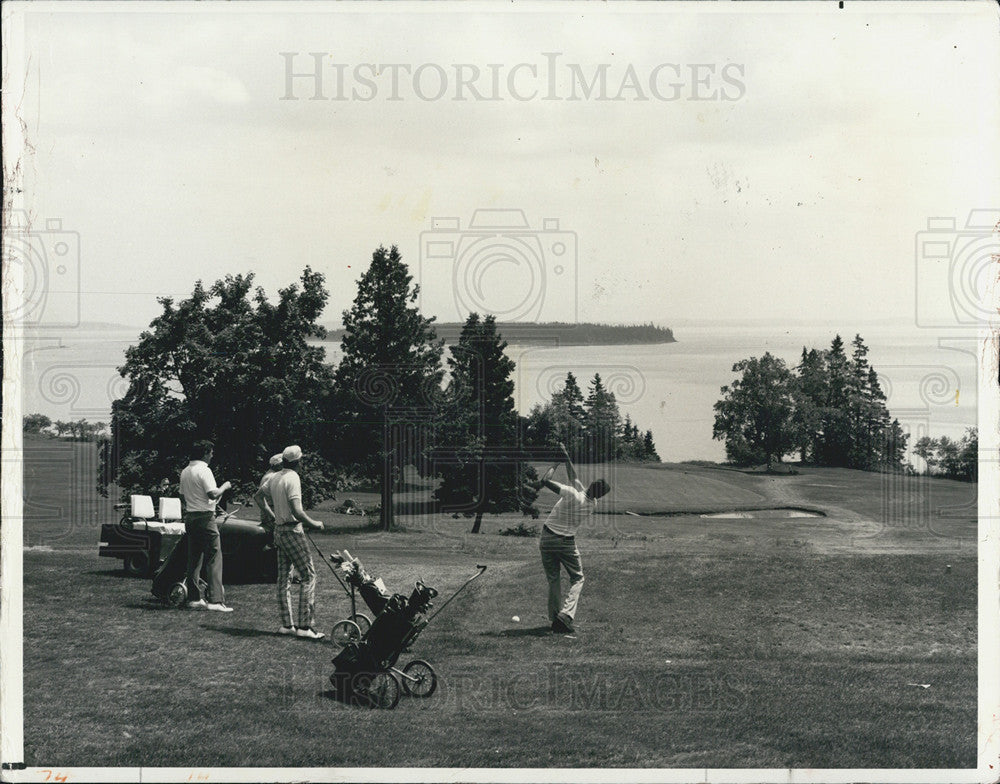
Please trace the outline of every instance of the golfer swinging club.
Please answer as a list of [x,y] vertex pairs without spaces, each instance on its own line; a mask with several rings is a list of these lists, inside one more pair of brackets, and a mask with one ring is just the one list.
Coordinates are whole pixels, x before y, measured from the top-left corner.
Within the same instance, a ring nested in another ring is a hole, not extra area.
[[[586,490],[579,480],[564,444],[560,443],[570,485],[563,485],[551,479],[559,464],[550,468],[539,481],[530,484],[536,491],[543,486],[561,495],[544,523],[540,543],[542,564],[548,583],[548,613],[554,633],[575,633],[573,622],[584,580],[580,554],[575,541],[575,533],[585,518],[596,510],[597,500],[609,492],[610,487],[604,479],[595,480]],[[564,598],[561,589],[561,567],[566,567],[571,582]]]

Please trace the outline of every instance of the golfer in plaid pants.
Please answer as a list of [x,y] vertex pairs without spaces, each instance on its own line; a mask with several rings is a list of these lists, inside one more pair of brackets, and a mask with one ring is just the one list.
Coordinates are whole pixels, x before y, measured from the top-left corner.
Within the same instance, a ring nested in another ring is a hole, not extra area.
[[[309,629],[313,626],[316,573],[301,524],[297,522],[293,525],[281,525],[275,529],[274,539],[277,550],[278,568],[277,593],[282,624],[281,630],[296,630]],[[290,584],[291,580],[291,572],[293,565],[300,576],[297,623],[293,625]],[[287,635],[290,631],[281,631]]]
[[[282,624],[278,633],[312,639],[322,639],[325,635],[313,629],[316,573],[303,528],[303,524],[322,531],[323,523],[308,516],[302,508],[300,479],[296,470],[302,457],[302,450],[297,446],[290,446],[282,452],[282,470],[273,475],[263,487],[265,511],[273,515],[275,523],[274,538],[278,560],[277,594]],[[297,623],[293,625],[290,590],[290,576],[293,565],[300,577]]]

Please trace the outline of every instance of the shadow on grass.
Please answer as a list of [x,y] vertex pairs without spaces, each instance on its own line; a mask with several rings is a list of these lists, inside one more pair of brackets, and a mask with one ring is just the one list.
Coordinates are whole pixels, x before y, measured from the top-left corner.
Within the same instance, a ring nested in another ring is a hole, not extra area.
[[152,577],[145,577],[129,573],[122,569],[108,570],[110,569],[95,569],[82,572],[83,575],[91,575],[101,577],[109,577],[119,579],[126,578],[132,580],[148,580]]
[[330,688],[316,693],[317,697],[324,698],[334,702],[338,702],[349,707],[371,711],[377,709],[366,699],[356,694],[345,694],[334,688]]
[[220,632],[227,635],[240,638],[259,637],[283,637],[287,639],[288,635],[282,635],[275,631],[243,627],[232,627],[216,626],[202,623],[200,627],[206,630]]
[[497,632],[484,632],[480,636],[489,637],[515,638],[524,637],[542,637],[552,635],[552,630],[550,626],[537,626],[539,627],[505,629]]
[[125,605],[128,609],[151,610],[159,611],[166,610],[171,610],[177,612],[183,612],[187,608],[178,608],[172,607],[165,603],[154,598],[150,598],[141,602],[136,601]]

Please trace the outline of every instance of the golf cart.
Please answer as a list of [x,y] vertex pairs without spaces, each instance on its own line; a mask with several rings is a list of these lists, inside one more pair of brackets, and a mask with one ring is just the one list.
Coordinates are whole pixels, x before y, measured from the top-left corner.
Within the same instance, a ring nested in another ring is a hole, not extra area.
[[154,510],[152,497],[147,495],[131,495],[129,503],[116,504],[114,508],[122,512],[120,520],[113,524],[103,524],[101,528],[99,555],[121,559],[126,572],[132,576],[149,577],[161,563],[168,558],[184,533],[184,526],[181,520],[181,509],[180,498],[159,498],[159,516]]
[[[132,496],[129,504],[115,505],[124,512],[118,523],[102,525],[99,555],[123,559],[125,571],[133,576],[152,577],[168,562],[177,547],[183,548],[176,555],[179,560],[186,560],[185,530],[181,518],[180,499],[160,497],[159,502],[159,516],[155,515],[151,496]],[[227,582],[275,582],[277,573],[277,559],[270,534],[256,522],[234,518],[238,506],[228,513],[217,511],[217,522]]]

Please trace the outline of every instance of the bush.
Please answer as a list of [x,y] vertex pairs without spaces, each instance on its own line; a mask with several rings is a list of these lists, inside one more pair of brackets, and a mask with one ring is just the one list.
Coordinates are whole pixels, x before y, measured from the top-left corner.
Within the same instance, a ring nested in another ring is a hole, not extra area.
[[505,536],[528,537],[535,537],[539,536],[537,526],[526,526],[520,522],[517,526],[501,530],[498,535]]

